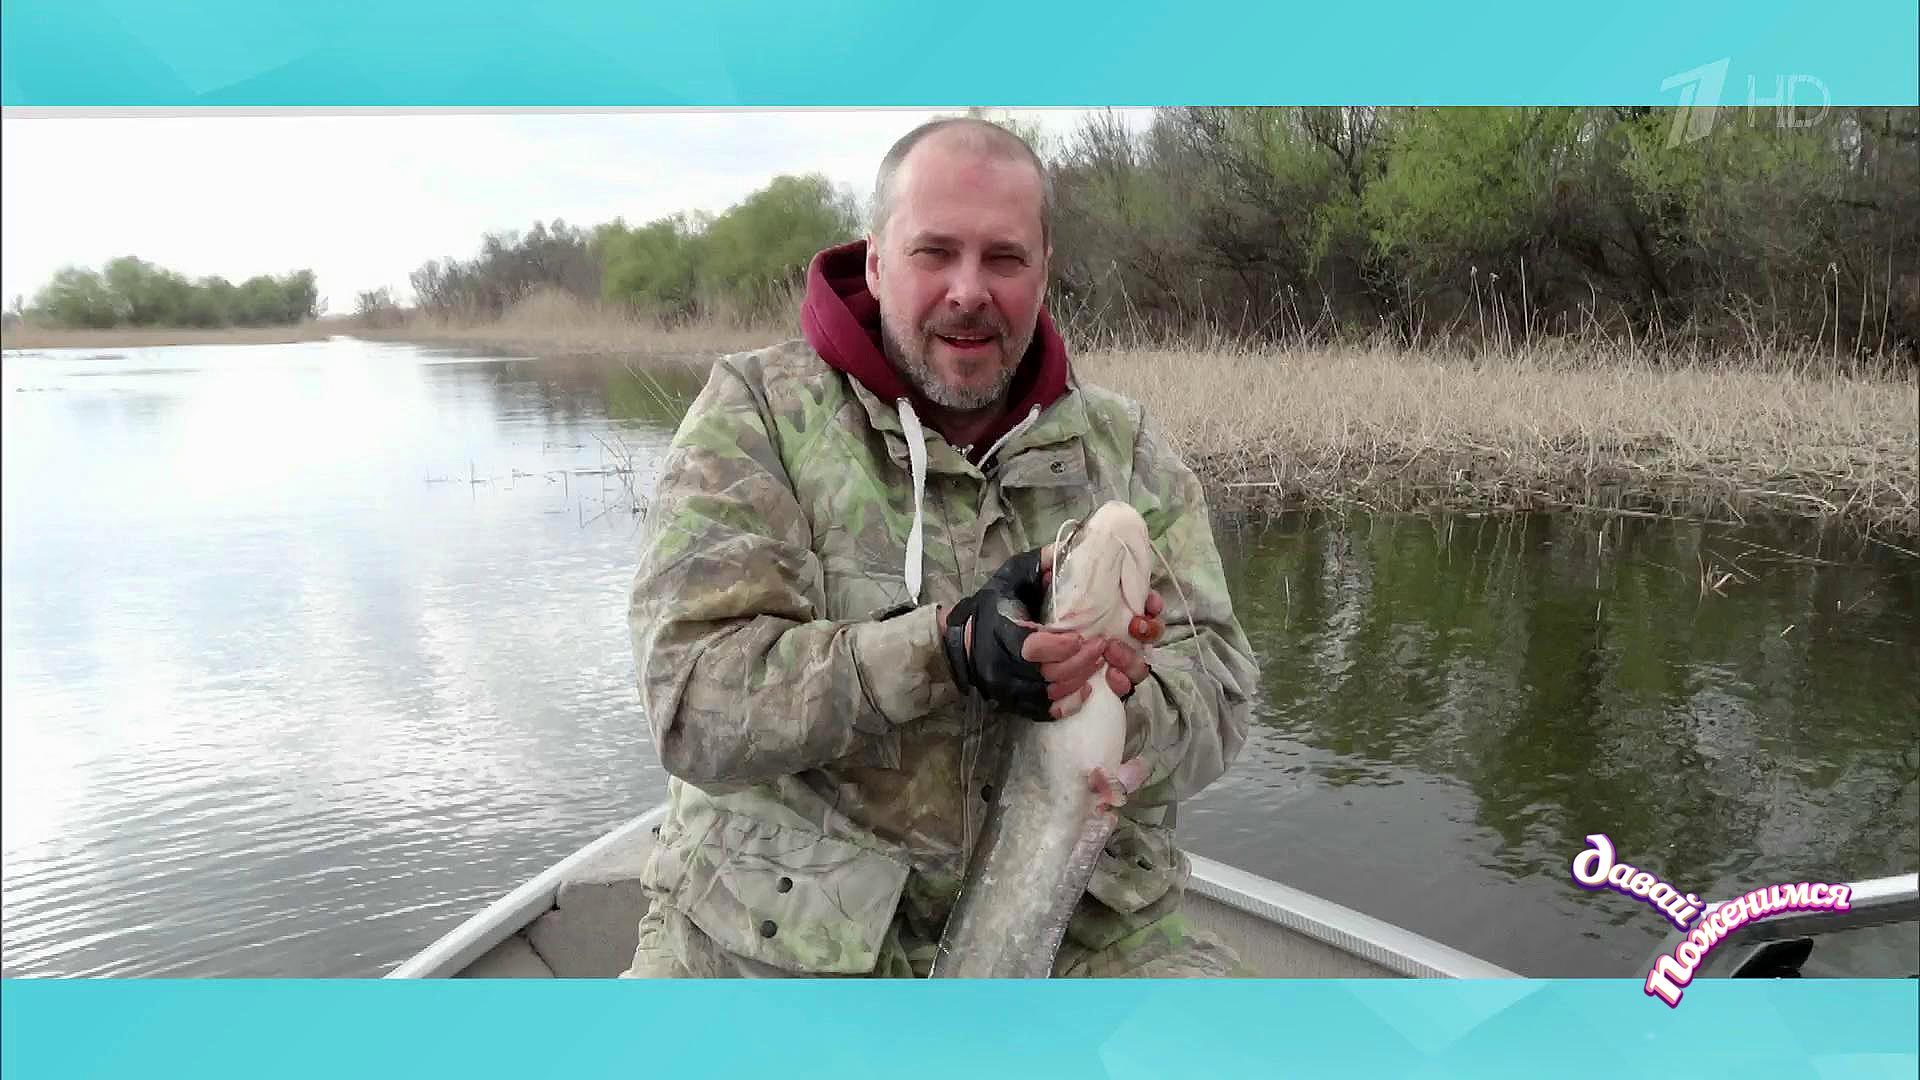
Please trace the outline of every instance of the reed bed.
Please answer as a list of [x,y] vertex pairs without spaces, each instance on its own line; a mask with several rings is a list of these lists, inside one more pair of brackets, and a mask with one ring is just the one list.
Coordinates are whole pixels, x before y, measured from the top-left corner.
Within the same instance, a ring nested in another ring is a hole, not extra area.
[[1887,536],[1920,536],[1920,387],[1911,368],[1866,365],[1843,373],[1821,370],[1811,358],[1782,354],[1765,361],[1652,360],[1550,347],[1491,356],[1412,353],[1385,346],[1280,350],[1224,347],[1095,350],[1079,362],[1084,377],[1140,400],[1223,503],[1280,506],[1356,505],[1370,510],[1453,509],[1544,510],[1573,508],[1740,519],[1757,512],[1838,520]]

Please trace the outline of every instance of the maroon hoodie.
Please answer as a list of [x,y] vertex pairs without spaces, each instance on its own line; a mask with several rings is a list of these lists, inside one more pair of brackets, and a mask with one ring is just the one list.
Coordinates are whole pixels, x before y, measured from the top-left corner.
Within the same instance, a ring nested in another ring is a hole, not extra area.
[[[909,385],[896,371],[882,350],[879,305],[865,283],[866,241],[860,240],[819,252],[810,263],[801,317],[804,338],[829,365],[861,383],[888,403],[911,395]],[[1009,410],[979,442],[982,449],[990,447],[1037,405],[1044,410],[1067,391],[1068,358],[1066,347],[1043,305],[1037,321],[1034,338],[1008,389]]]

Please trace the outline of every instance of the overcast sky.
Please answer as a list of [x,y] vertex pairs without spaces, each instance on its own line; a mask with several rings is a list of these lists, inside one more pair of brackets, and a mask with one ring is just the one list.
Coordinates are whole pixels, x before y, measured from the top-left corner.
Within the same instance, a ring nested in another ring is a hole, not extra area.
[[[350,312],[356,292],[387,286],[406,296],[408,274],[428,258],[476,254],[482,234],[560,218],[582,227],[621,217],[633,224],[685,209],[723,210],[780,173],[821,172],[865,195],[880,158],[894,139],[933,112],[836,111],[474,115],[208,116],[133,118],[6,118],[0,122],[0,307],[32,295],[63,265],[98,266],[127,253],[194,277],[217,274],[232,280],[311,267],[331,312]],[[1064,134],[1085,115],[1076,110],[1021,112]]]

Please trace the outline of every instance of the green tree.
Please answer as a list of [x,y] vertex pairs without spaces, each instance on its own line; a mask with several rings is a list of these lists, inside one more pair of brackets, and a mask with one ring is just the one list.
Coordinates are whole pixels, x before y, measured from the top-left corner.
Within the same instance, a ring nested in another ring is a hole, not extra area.
[[619,222],[601,228],[595,241],[601,259],[603,296],[607,299],[627,303],[669,319],[683,319],[699,315],[698,294],[701,274],[704,231],[708,223],[704,216],[684,213],[656,220],[634,230]]
[[845,242],[862,233],[858,206],[851,193],[836,189],[826,177],[816,174],[801,176],[782,175],[717,217],[703,233],[703,256],[700,273],[703,283],[744,312],[760,311],[783,299],[787,290],[799,284],[812,257],[824,248]]
[[77,268],[65,268],[39,292],[29,313],[34,320],[56,326],[98,328],[117,326],[170,326],[219,327],[233,325],[282,325],[316,317],[319,310],[317,283],[311,270],[301,270],[279,278],[259,274],[237,288],[222,277],[205,277],[195,281],[134,256],[113,259],[99,272]]
[[191,287],[183,277],[140,259],[129,256],[111,260],[104,269],[105,286],[113,293],[122,311],[124,321],[133,326],[180,325],[184,323]]
[[105,328],[122,322],[123,314],[115,297],[99,273],[86,269],[69,267],[61,269],[36,296],[30,312],[34,319],[57,326],[81,328]]

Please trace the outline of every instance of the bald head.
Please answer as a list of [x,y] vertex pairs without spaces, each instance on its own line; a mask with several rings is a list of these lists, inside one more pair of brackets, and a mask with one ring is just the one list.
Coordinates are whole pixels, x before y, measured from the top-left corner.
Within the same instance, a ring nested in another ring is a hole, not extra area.
[[941,149],[960,152],[986,159],[1020,163],[1032,169],[1040,184],[1040,227],[1043,244],[1049,242],[1054,201],[1053,186],[1043,163],[1025,140],[1007,129],[987,121],[971,117],[936,119],[917,127],[898,140],[883,159],[877,174],[869,230],[877,236],[883,232],[893,213],[899,190],[899,175],[916,148],[925,143],[938,143]]

